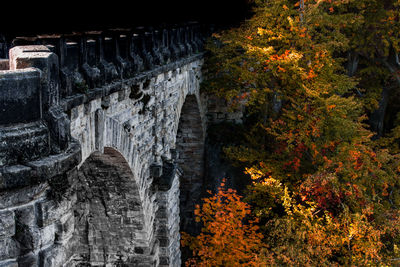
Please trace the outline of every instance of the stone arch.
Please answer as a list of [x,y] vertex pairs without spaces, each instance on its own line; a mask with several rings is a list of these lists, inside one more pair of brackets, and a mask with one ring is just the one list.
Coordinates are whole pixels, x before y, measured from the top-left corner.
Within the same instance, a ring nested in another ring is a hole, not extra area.
[[148,240],[139,190],[128,163],[120,153],[113,148],[105,147],[104,153],[95,152],[90,155],[81,166],[79,170],[77,189],[77,199],[75,207],[75,235],[76,241],[74,261],[92,266],[118,266],[118,264],[152,264],[154,259],[151,245]]
[[[102,99],[97,99],[83,105],[75,107],[71,112],[71,136],[79,142],[81,146],[82,159],[79,165],[80,167],[90,155],[95,152],[103,152],[105,147],[111,147],[118,151],[126,160],[131,170],[139,188],[139,192],[144,210],[152,210],[152,205],[146,192],[149,187],[148,183],[144,182],[149,174],[149,166],[151,163],[150,159],[152,156],[148,151],[149,145],[141,141],[138,131],[133,130],[134,126],[132,124],[131,119],[135,118],[138,120],[137,116],[132,116],[132,111],[135,107],[129,98],[120,101],[118,92],[105,97],[104,102],[108,103],[109,107],[105,109],[102,105]],[[146,225],[150,225],[153,219],[149,212],[145,212]]]
[[195,205],[199,203],[203,192],[204,160],[204,131],[198,98],[196,95],[187,95],[181,110],[176,137],[176,150],[177,154],[176,161],[182,170],[182,174],[180,180],[180,197],[181,231],[192,233],[196,232],[198,227],[195,222],[193,213]]

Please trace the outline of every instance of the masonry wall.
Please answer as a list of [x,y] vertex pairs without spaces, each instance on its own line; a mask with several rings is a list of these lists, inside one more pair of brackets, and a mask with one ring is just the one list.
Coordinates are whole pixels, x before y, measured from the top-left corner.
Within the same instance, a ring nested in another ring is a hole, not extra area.
[[155,259],[151,253],[152,247],[147,242],[147,235],[143,222],[143,212],[137,186],[133,179],[131,170],[121,154],[114,149],[106,148],[104,153],[94,152],[79,169],[77,188],[77,199],[74,210],[75,222],[74,258],[70,260],[79,263],[89,263],[93,266],[100,266],[121,261],[136,264],[151,264]]
[[[170,224],[179,225],[178,200],[174,200],[172,196],[180,198],[176,190],[183,189],[175,184],[165,194],[154,188],[155,175],[151,173],[152,167],[162,166],[163,160],[173,159],[177,146],[177,134],[180,118],[185,111],[183,107],[188,98],[197,98],[199,94],[200,79],[191,77],[200,75],[201,61],[194,61],[175,70],[162,73],[151,79],[145,79],[135,84],[123,86],[121,90],[101,99],[96,99],[86,104],[79,105],[71,109],[71,135],[82,145],[82,167],[95,151],[103,151],[105,147],[110,147],[120,152],[132,171],[132,182],[137,185],[143,219],[142,223],[144,228],[142,233],[143,247],[148,247],[148,251],[152,250],[156,253],[168,255],[164,250],[169,249],[175,259],[166,260],[167,256],[163,256],[163,261],[159,264],[167,262],[171,266],[177,266],[180,256],[177,250],[180,238],[179,227],[173,230],[163,232],[169,237],[161,239],[158,235],[159,244],[154,245],[158,226],[164,228],[171,229]],[[157,221],[156,215],[160,208],[166,210],[169,205],[168,220],[163,227]],[[187,164],[190,166],[203,164],[200,157],[198,161],[192,158],[188,158],[184,161],[176,161],[181,165]],[[197,107],[198,123],[195,128],[203,136],[203,130],[200,118],[200,111]],[[137,100],[135,94],[141,95]]]

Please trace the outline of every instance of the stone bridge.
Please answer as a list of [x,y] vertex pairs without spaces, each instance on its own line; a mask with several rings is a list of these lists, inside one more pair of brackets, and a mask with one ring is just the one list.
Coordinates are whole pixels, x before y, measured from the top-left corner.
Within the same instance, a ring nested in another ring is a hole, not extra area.
[[206,125],[206,103],[199,91],[203,53],[202,48],[203,40],[199,25],[190,24],[169,29],[155,29],[138,28],[131,30],[119,29],[100,32],[15,38],[8,59],[0,60],[0,266],[181,266],[180,229],[190,230],[193,225],[193,206],[199,201],[203,183],[203,156]]

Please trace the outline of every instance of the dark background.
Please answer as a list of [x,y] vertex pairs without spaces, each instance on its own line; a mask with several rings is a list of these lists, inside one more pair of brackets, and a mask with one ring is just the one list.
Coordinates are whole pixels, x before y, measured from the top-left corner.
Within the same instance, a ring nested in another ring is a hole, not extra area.
[[95,1],[74,0],[70,1],[54,1],[49,3],[38,1],[21,2],[13,1],[5,1],[0,3],[1,15],[0,32],[4,34],[21,35],[44,33],[58,33],[89,30],[101,30],[109,28],[145,26],[158,26],[162,24],[171,24],[190,21],[196,21],[206,24],[213,24],[217,27],[228,27],[236,25],[242,21],[248,13],[249,5],[247,0],[181,0],[159,1],[145,0],[139,1],[135,0],[125,1],[117,0]]

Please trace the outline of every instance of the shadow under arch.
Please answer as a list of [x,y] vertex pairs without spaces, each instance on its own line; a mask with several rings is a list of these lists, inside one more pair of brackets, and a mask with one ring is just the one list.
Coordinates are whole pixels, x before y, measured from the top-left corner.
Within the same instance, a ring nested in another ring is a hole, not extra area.
[[180,215],[181,225],[180,230],[192,234],[197,233],[200,225],[195,222],[194,213],[195,205],[200,203],[201,198],[203,194],[204,182],[204,136],[203,127],[198,100],[195,95],[187,95],[181,110],[176,138],[176,145],[177,157],[176,161],[183,172],[180,179]]
[[75,260],[79,266],[119,266],[118,264],[154,264],[153,252],[148,240],[144,222],[144,216],[138,188],[129,165],[121,154],[113,148],[105,147],[104,153],[95,152],[90,155],[81,166],[79,170],[79,179],[77,187],[77,201],[75,207],[75,230],[74,235],[76,239],[75,254]]

